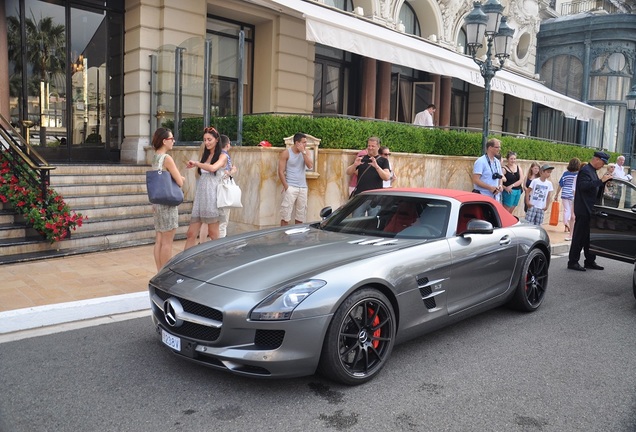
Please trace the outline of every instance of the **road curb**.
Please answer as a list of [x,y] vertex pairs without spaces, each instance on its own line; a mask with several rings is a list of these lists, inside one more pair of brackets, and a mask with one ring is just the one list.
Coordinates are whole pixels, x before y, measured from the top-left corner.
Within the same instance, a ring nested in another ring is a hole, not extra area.
[[570,245],[569,243],[560,243],[558,244],[552,244],[551,247],[551,254],[554,255],[561,255],[569,253]]
[[120,295],[49,305],[0,312],[0,334],[4,334],[18,331],[27,330],[71,322],[79,321],[112,315],[146,310],[150,308],[148,292],[143,292]]
[[[62,324],[121,314],[146,310],[150,309],[150,303],[147,290],[143,292],[97,298],[86,300],[41,306],[0,312],[0,335],[21,331],[35,329]],[[568,254],[570,243],[551,244],[551,255],[557,255]]]

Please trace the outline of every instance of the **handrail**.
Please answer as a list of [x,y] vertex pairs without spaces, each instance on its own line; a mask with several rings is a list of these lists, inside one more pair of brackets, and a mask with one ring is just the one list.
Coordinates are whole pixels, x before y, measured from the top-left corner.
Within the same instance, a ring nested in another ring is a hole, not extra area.
[[50,182],[50,171],[56,168],[50,165],[36,150],[32,148],[20,134],[6,119],[1,113],[0,115],[0,144],[2,152],[6,152],[7,159],[11,165],[11,173],[17,177],[24,180],[34,187],[39,188],[42,193],[42,198],[46,201],[48,197],[48,186]]

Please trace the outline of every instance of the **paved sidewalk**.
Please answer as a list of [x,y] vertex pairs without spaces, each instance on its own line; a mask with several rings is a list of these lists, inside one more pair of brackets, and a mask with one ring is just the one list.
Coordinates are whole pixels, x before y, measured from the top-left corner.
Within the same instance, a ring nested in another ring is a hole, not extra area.
[[[148,309],[147,283],[156,272],[153,256],[153,245],[129,248],[21,263],[0,265],[0,335],[21,330]],[[555,227],[545,224],[544,228],[550,234],[553,254],[565,254],[569,249],[569,243],[564,241],[565,235],[562,223]],[[185,240],[174,242],[174,253],[182,252]]]

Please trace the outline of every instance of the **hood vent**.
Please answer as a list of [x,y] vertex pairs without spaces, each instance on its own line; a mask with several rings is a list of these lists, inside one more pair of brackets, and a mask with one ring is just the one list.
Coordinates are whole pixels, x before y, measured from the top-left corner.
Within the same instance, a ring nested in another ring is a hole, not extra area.
[[310,228],[308,227],[302,227],[298,228],[295,228],[289,229],[285,231],[285,234],[290,235],[304,233],[310,231]]
[[362,239],[350,241],[349,244],[369,245],[380,246],[390,245],[394,245],[398,243],[398,240],[392,239],[377,238],[374,238],[370,239]]

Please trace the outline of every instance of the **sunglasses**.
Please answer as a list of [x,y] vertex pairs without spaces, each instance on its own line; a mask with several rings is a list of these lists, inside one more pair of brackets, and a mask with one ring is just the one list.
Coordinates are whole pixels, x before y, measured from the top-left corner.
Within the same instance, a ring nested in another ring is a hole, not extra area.
[[390,153],[383,153],[382,156],[389,156],[392,154]]
[[208,127],[204,128],[204,133],[209,133],[214,132],[218,134],[217,130],[213,127]]
[[174,141],[176,139],[174,137],[170,137],[168,138],[163,139],[166,140],[170,140]]

